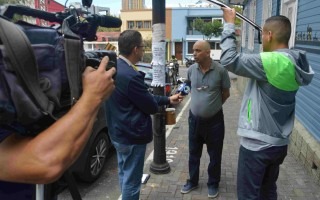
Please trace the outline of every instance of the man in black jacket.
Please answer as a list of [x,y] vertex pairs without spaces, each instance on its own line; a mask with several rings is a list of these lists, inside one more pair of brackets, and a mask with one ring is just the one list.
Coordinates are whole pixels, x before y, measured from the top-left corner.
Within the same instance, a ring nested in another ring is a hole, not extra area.
[[182,101],[182,97],[179,93],[170,97],[164,96],[156,96],[151,94],[148,90],[144,82],[144,73],[138,72],[134,64],[142,59],[144,52],[144,45],[142,37],[138,31],[132,30],[127,30],[121,33],[118,41],[119,51],[120,54],[117,63],[118,68],[116,78],[116,89],[110,98],[106,102],[107,118],[109,130],[109,134],[117,152],[120,188],[122,195],[122,200],[134,200],[139,199],[146,147],[147,143],[151,142],[153,137],[152,128],[151,114],[155,114],[158,110],[158,106],[172,104],[176,104]]

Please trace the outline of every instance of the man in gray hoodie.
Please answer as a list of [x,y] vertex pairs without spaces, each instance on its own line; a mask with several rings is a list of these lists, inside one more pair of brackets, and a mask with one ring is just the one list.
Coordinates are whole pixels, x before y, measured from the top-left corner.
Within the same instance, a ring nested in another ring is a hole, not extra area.
[[313,77],[314,73],[307,60],[305,52],[287,48],[291,33],[291,24],[289,18],[282,16],[274,16],[267,19],[262,31],[262,38],[263,52],[258,54],[252,54],[236,53],[235,25],[234,24],[236,13],[234,9],[226,8],[222,8],[225,22],[222,34],[221,45],[222,50],[221,63],[226,69],[240,76],[248,77],[249,79],[243,98],[239,117],[239,121],[237,133],[240,137],[240,144],[237,181],[237,191],[239,200],[260,199],[277,199],[277,188],[276,183],[279,173],[279,168],[287,154],[287,146],[289,142],[289,137],[293,129],[295,114],[295,96],[300,86],[309,84]]

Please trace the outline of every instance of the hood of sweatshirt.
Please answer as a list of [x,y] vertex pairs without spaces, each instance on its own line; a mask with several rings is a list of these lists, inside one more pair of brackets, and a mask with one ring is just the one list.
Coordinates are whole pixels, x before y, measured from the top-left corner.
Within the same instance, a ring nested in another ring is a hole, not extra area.
[[302,50],[294,49],[280,49],[276,51],[282,52],[288,55],[292,60],[295,64],[296,78],[297,83],[301,86],[306,85],[308,85],[311,81],[314,75],[314,72],[309,64],[309,63],[306,56],[306,52]]

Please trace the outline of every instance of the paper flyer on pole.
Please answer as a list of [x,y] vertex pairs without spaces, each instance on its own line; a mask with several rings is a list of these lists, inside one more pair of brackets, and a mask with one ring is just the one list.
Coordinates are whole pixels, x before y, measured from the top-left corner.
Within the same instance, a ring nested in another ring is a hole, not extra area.
[[151,86],[156,87],[160,87],[158,86],[164,87],[165,83],[165,49],[166,43],[164,42],[154,42],[152,45],[153,58],[152,62],[153,70],[153,80],[151,84]]

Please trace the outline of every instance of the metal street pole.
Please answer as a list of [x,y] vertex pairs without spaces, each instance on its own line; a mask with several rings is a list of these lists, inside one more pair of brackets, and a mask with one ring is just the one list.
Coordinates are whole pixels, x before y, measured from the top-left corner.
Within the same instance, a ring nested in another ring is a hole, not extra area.
[[[152,0],[152,15],[153,21],[152,32],[152,52],[153,54],[152,59],[154,74],[154,78],[152,84],[154,87],[153,91],[155,95],[159,95],[164,96],[165,92],[164,90],[165,82],[165,49],[166,45],[165,38],[165,0]],[[153,120],[154,146],[154,152],[153,161],[150,166],[150,172],[157,174],[164,174],[170,172],[170,166],[166,159],[166,152],[165,148],[166,146],[166,141],[165,135],[166,131],[165,124],[165,109],[164,105],[159,107],[159,112],[154,115]]]

